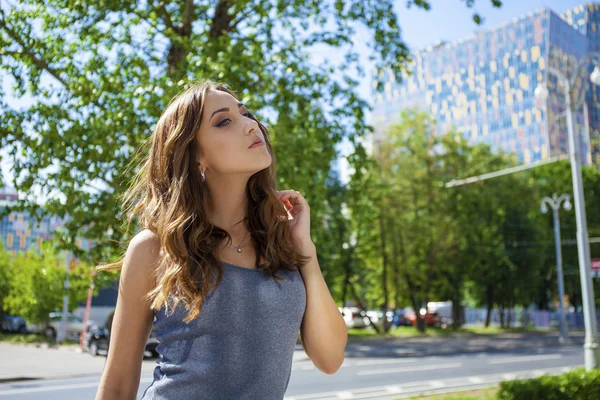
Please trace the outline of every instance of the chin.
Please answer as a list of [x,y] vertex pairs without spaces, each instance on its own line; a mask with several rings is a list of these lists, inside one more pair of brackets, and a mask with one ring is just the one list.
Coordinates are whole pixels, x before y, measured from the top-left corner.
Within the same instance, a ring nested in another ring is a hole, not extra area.
[[258,167],[252,171],[252,175],[256,175],[255,174],[260,172],[268,168],[271,164],[270,162],[266,165],[264,165],[260,167]]

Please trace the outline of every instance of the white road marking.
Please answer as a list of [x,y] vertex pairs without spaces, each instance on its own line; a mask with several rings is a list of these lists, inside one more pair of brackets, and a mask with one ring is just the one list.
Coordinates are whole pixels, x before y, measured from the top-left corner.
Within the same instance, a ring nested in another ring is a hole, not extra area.
[[[496,373],[476,376],[472,380],[464,377],[452,378],[436,382],[442,382],[445,387],[438,389],[432,388],[432,383],[435,385],[432,380],[414,382],[398,385],[389,385],[354,389],[350,391],[354,396],[352,400],[369,399],[375,399],[379,400],[396,398],[396,396],[401,393],[409,395],[420,395],[424,393],[442,393],[457,390],[457,388],[467,390],[475,388],[493,386],[503,379],[514,379],[517,377],[527,378],[532,376],[532,370],[524,370],[522,371],[516,371],[511,374],[500,374]],[[340,391],[332,391],[292,396],[286,396],[284,400],[334,400],[338,399],[337,395]],[[542,371],[549,374],[559,374],[563,371],[564,367],[558,367],[556,368],[550,368]],[[399,393],[394,391],[399,389]],[[430,389],[426,389],[429,385]]]
[[401,393],[403,392],[403,389],[399,386],[387,386],[385,389],[386,392],[394,394]]
[[551,355],[527,356],[519,357],[515,357],[496,359],[492,359],[488,360],[488,364],[504,364],[524,362],[537,361],[556,359],[562,358],[562,354],[549,354]]
[[[531,377],[531,370],[524,370],[522,371],[516,371],[511,374],[501,374],[495,373],[470,377],[483,383],[468,383],[469,378],[462,377],[446,379],[443,381],[444,387],[438,390],[434,389],[425,389],[428,385],[430,388],[433,381],[429,380],[412,382],[399,385],[389,385],[359,388],[348,391],[354,395],[353,400],[366,399],[370,398],[379,400],[391,398],[399,393],[412,394],[417,395],[426,392],[434,392],[438,393],[453,390],[456,390],[451,388],[463,388],[467,390],[477,387],[495,386],[502,379],[515,379],[517,376],[522,377]],[[323,392],[292,396],[286,396],[284,400],[323,400],[338,399],[337,395],[340,391],[331,391],[329,392]],[[544,369],[546,373],[553,374],[557,374],[561,373],[564,367]],[[394,391],[399,390],[399,392]]]
[[337,398],[342,399],[354,399],[354,396],[352,392],[350,391],[344,391],[340,392],[337,392]]
[[474,377],[470,377],[466,380],[468,380],[468,382],[475,384],[479,384],[484,382],[485,381],[481,378],[477,376],[472,376]]
[[414,359],[400,359],[378,360],[366,360],[356,361],[354,364],[357,366],[381,365],[389,364],[402,363],[408,363],[415,362],[418,360],[413,358]]
[[358,371],[356,375],[374,375],[390,373],[396,373],[409,372],[442,369],[457,368],[462,366],[462,363],[449,363],[447,364],[436,365],[424,366],[419,366],[398,368],[386,369],[382,369],[363,371]]

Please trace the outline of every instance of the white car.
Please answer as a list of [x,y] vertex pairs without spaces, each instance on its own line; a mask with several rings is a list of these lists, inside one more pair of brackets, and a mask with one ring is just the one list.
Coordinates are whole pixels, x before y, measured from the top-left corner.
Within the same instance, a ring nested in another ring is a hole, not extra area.
[[[39,333],[43,333],[46,337],[56,339],[58,331],[59,333],[62,317],[62,312],[53,312],[49,314],[49,322],[46,324],[31,324],[27,327],[29,332]],[[78,338],[83,329],[83,319],[71,313],[67,313],[67,319],[66,338]],[[88,330],[93,327],[97,327],[97,323],[92,320],[88,320]]]
[[347,328],[365,328],[369,323],[365,312],[358,307],[337,307],[342,314],[346,323]]
[[[368,310],[367,309],[366,314],[370,319],[372,323],[378,327],[383,327],[383,311],[373,310]],[[394,313],[392,310],[388,310],[386,316],[387,314],[387,320],[390,326],[393,320]],[[367,319],[367,324],[369,324],[369,322]]]

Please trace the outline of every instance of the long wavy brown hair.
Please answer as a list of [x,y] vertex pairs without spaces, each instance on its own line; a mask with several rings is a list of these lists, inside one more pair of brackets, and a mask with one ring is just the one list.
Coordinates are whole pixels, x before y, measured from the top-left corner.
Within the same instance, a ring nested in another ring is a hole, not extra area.
[[[233,240],[227,231],[209,222],[207,206],[208,188],[202,181],[197,163],[200,146],[196,137],[202,118],[204,101],[209,90],[217,90],[227,92],[237,99],[236,94],[225,85],[208,80],[193,83],[184,91],[172,99],[158,121],[156,127],[141,152],[144,158],[134,176],[130,188],[121,196],[123,212],[127,217],[127,231],[134,220],[138,228],[151,230],[159,237],[161,250],[155,273],[156,286],[145,296],[152,309],[174,309],[180,301],[185,305],[188,314],[184,321],[188,322],[197,317],[202,309],[203,299],[222,281],[223,267],[217,256],[217,249],[224,240]],[[292,272],[304,266],[309,258],[297,253],[289,228],[286,211],[276,195],[276,160],[267,128],[252,115],[262,132],[273,161],[269,167],[256,173],[249,178],[246,189],[248,201],[247,214],[241,222],[246,223],[256,251],[255,268],[261,268],[275,279],[283,279],[275,274],[280,267]],[[123,266],[124,255],[116,262],[96,266],[97,271],[118,270]],[[266,264],[259,264],[261,259],[269,260]]]

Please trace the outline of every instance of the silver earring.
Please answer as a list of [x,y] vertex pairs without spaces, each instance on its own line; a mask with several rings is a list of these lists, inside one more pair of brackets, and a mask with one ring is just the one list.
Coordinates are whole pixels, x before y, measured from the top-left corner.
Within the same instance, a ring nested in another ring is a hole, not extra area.
[[205,172],[203,171],[201,171],[201,175],[203,183],[206,179],[205,178]]

